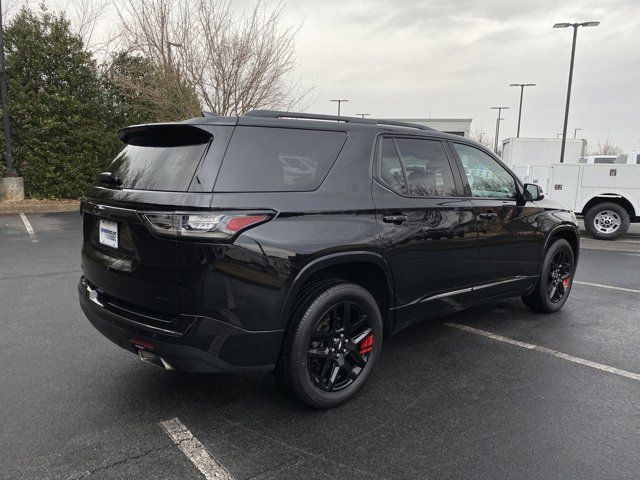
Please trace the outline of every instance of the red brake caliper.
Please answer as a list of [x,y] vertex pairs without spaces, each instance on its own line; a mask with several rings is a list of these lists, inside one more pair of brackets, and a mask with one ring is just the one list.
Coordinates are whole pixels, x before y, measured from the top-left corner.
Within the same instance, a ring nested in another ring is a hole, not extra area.
[[359,352],[361,355],[370,352],[372,348],[374,339],[373,334],[369,335],[363,339],[359,345]]
[[570,281],[570,277],[566,277],[568,278],[563,279],[562,283],[564,288],[568,288]]

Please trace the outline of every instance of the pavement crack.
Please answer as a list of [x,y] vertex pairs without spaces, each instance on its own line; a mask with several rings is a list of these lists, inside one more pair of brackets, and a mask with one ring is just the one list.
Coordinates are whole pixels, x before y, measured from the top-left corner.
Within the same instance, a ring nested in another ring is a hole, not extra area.
[[152,453],[172,448],[175,444],[172,443],[171,445],[167,445],[160,447],[153,448],[143,452],[137,455],[131,456],[125,458],[111,463],[107,465],[96,468],[85,472],[79,476],[71,477],[66,480],[80,480],[88,477],[98,472],[103,471],[128,462],[132,460],[136,460],[146,456]]

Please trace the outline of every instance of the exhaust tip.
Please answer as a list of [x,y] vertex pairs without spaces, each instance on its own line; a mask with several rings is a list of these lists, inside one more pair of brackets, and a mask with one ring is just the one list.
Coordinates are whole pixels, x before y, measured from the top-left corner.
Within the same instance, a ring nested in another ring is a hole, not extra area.
[[142,349],[138,349],[138,355],[141,361],[147,363],[157,366],[166,370],[175,370],[165,359],[154,353],[147,350]]

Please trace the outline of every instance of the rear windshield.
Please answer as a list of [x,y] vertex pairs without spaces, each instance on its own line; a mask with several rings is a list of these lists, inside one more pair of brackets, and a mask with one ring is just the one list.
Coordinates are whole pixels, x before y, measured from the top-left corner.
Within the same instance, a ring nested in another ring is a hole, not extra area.
[[336,159],[346,140],[346,133],[320,130],[313,130],[255,127],[237,127],[234,132],[223,161],[215,187],[216,192],[276,191],[306,191],[315,190],[321,183]]
[[132,189],[170,191],[187,191],[196,169],[208,145],[206,144],[165,147],[127,145],[112,162],[110,171],[122,180],[122,187]]

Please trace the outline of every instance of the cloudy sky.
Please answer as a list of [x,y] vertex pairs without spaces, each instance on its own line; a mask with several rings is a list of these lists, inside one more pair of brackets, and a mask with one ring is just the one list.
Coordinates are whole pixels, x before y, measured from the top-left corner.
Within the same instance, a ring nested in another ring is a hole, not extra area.
[[[292,26],[301,25],[297,40],[297,76],[303,83],[314,86],[314,96],[306,110],[321,113],[335,113],[336,105],[328,101],[333,98],[346,98],[351,101],[343,107],[343,114],[369,113],[381,118],[473,118],[472,130],[480,129],[493,139],[496,114],[490,106],[508,106],[501,128],[501,137],[516,136],[519,89],[507,87],[511,83],[537,83],[525,91],[521,136],[556,137],[562,128],[571,44],[571,29],[552,29],[553,23],[598,20],[600,27],[579,29],[569,127],[570,137],[574,128],[582,128],[578,135],[588,139],[590,148],[607,139],[626,150],[640,148],[640,0],[285,0],[285,22]],[[68,7],[70,0],[46,0],[55,9]],[[254,4],[252,0],[232,0],[239,10]],[[277,0],[265,0],[269,6],[277,6]]]
[[507,136],[516,136],[519,88],[508,88],[509,83],[537,83],[536,87],[525,89],[521,136],[556,137],[562,128],[571,45],[571,29],[551,29],[553,23],[598,20],[600,27],[579,29],[569,129],[583,128],[578,134],[588,139],[590,148],[607,138],[624,149],[640,148],[640,0],[489,0],[483,1],[461,0],[436,1],[420,0],[326,0],[318,1],[288,0],[286,20],[293,23],[303,22],[297,41],[298,75],[315,86],[315,99],[308,109],[313,112],[334,113],[337,106],[327,101],[332,98],[351,99],[343,108],[345,114],[370,113],[375,116],[404,118],[455,117],[473,118],[472,129],[480,128],[493,138],[496,114],[490,106],[510,106],[500,130]]

